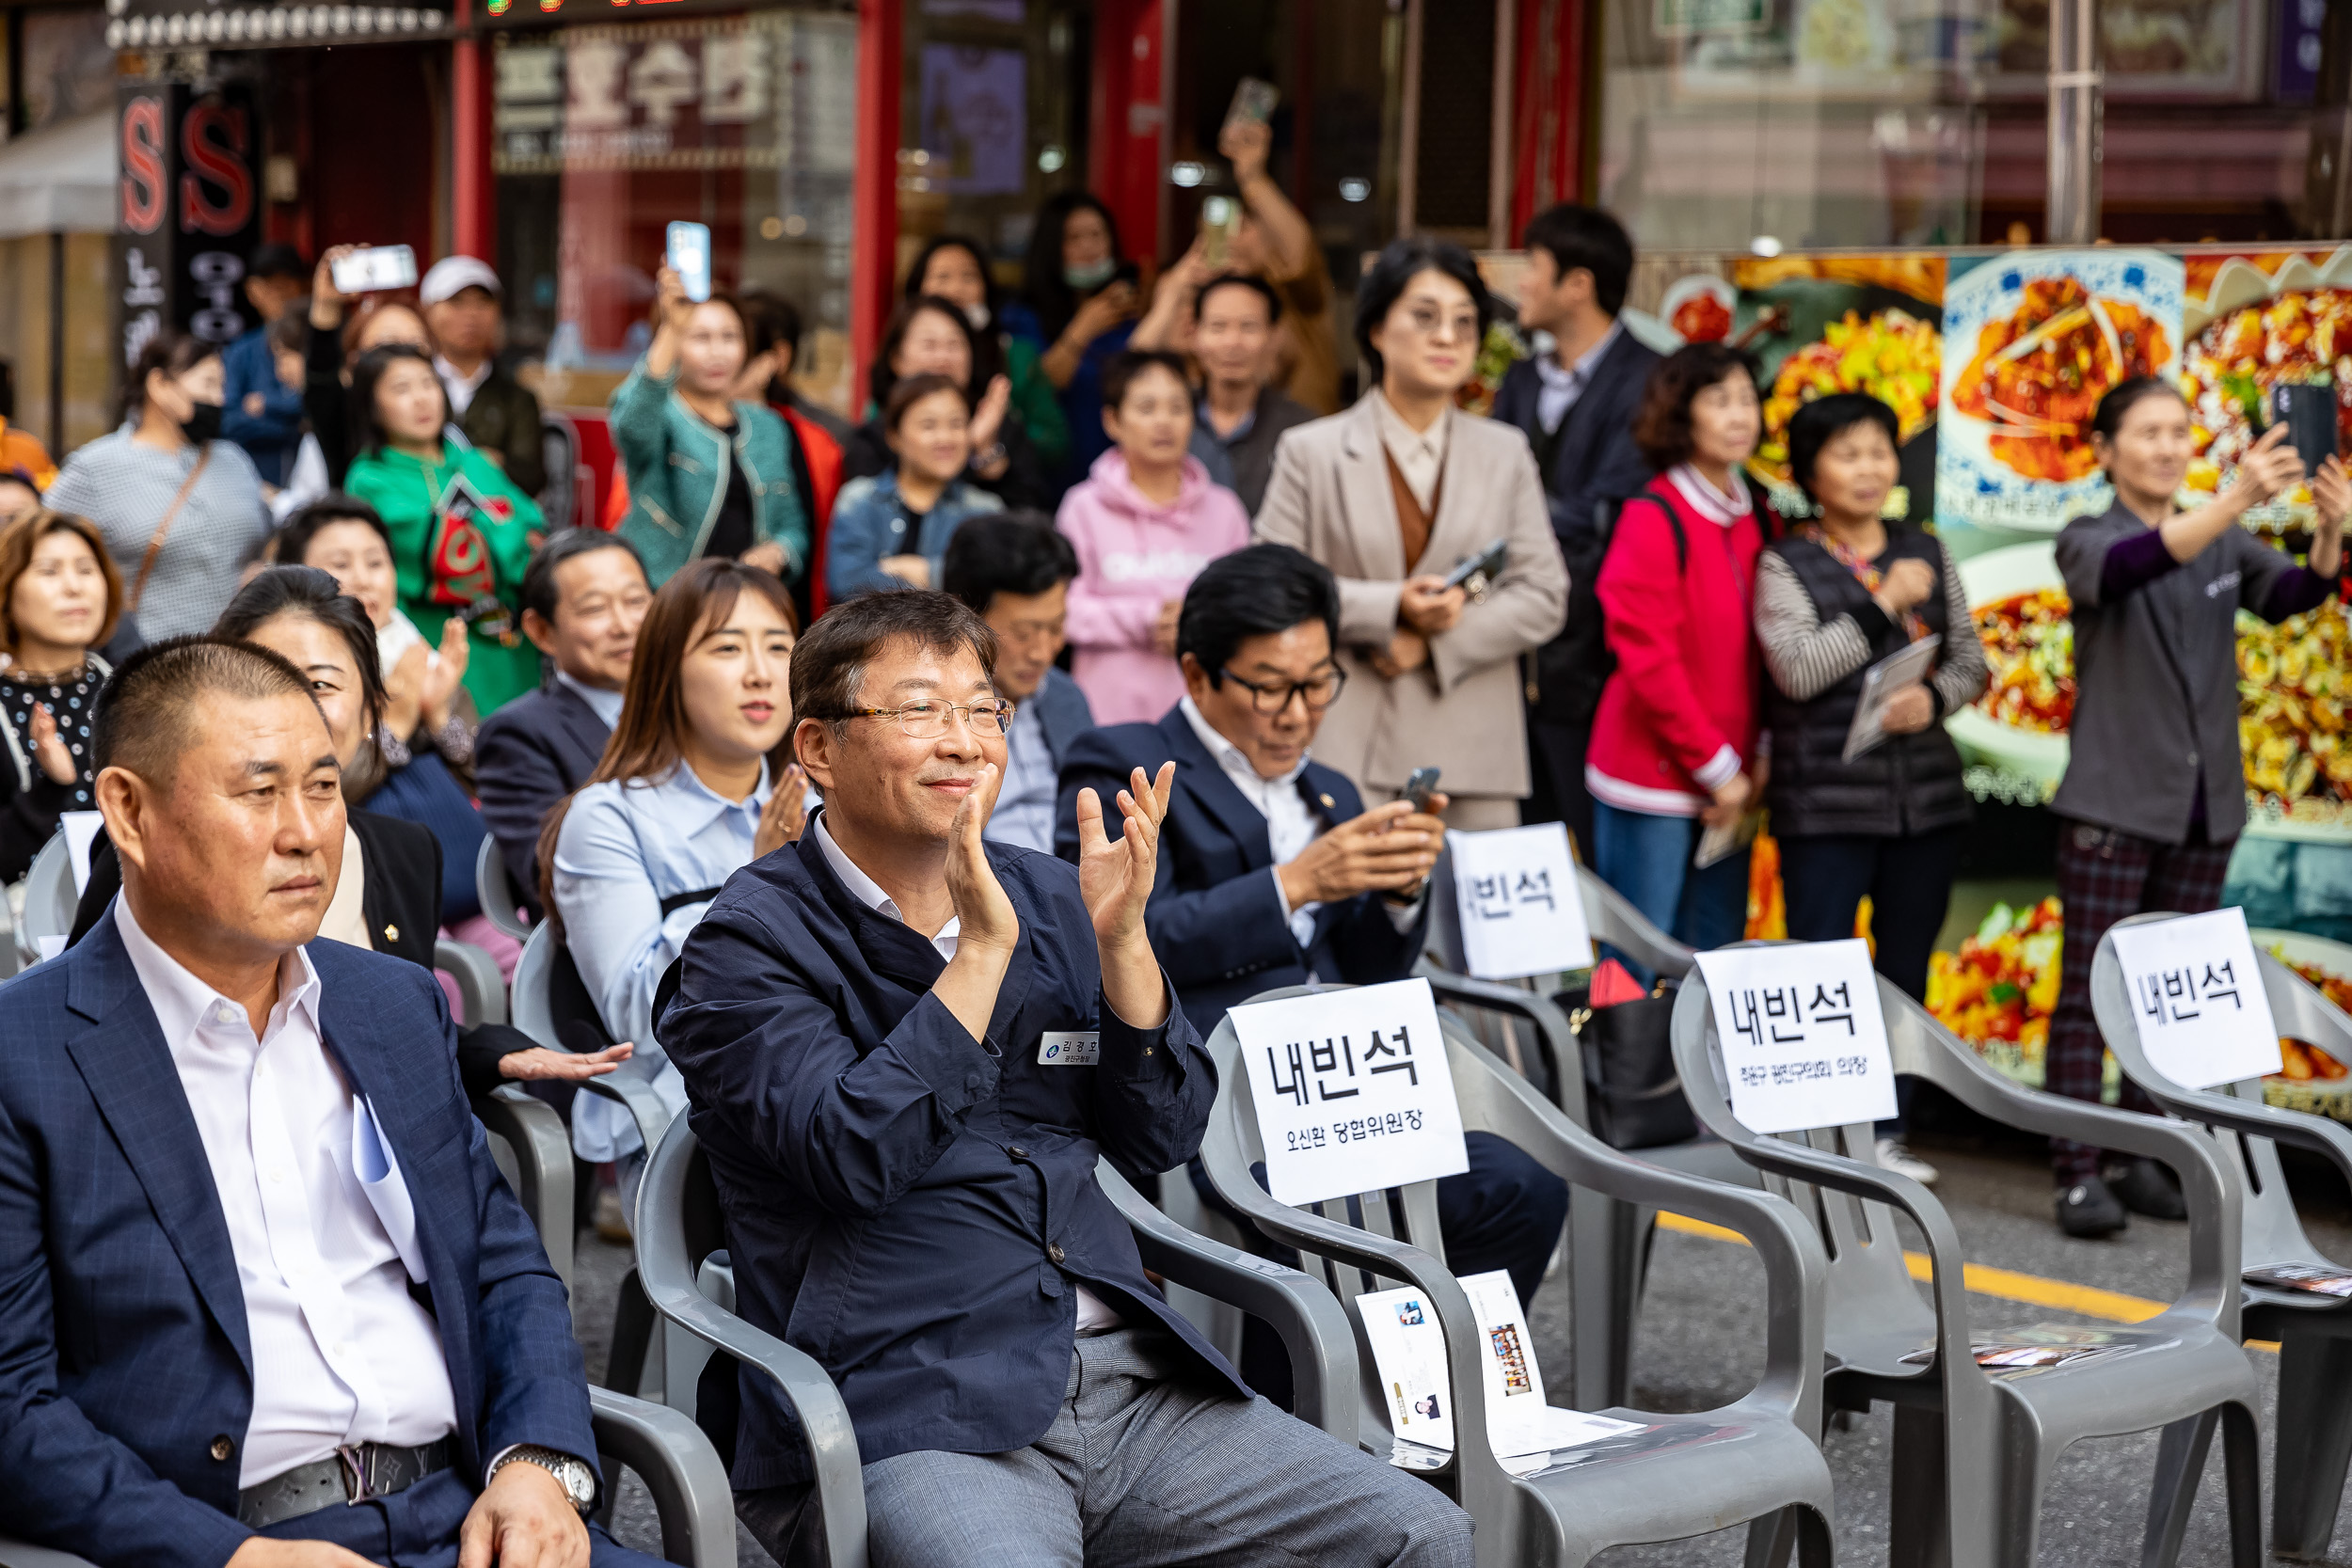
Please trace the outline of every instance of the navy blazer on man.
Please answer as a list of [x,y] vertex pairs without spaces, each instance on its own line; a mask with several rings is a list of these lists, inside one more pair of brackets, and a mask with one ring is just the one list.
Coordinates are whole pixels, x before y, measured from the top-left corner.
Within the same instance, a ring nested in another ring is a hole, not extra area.
[[[1183,1164],[1198,1150],[1216,1090],[1216,1068],[1179,1006],[1157,1031],[1127,1027],[1103,1004],[1096,938],[1072,867],[1050,856],[993,844],[986,851],[1020,922],[1020,938],[983,1041],[976,1041],[930,990],[946,964],[926,938],[856,900],[834,872],[812,831],[735,874],[688,939],[654,1031],[686,1082],[692,1128],[709,1156],[744,1318],[815,1356],[840,1387],[866,1464],[910,1450],[999,1452],[1025,1447],[1045,1433],[1063,1402],[1074,1340],[1077,1282],[1130,1321],[1164,1324],[1240,1397],[1248,1393],[1223,1360],[1145,1277],[1132,1233],[1093,1176],[1100,1154],[1154,1172]],[[733,1481],[739,1491],[807,1480],[807,1457],[781,1398],[765,1379],[744,1378]],[[1099,1031],[1099,1066],[1044,1066],[1038,1061],[1044,1031]]]
[[536,847],[546,814],[557,802],[584,785],[596,767],[612,732],[584,700],[566,685],[551,678],[542,688],[507,703],[485,720],[476,738],[474,769],[477,796],[485,827],[498,843],[509,871],[529,908],[537,908]]
[[[1594,506],[1598,500],[1620,501],[1645,487],[1655,471],[1632,441],[1631,426],[1646,385],[1661,356],[1622,329],[1599,360],[1581,395],[1565,415],[1552,462],[1543,476],[1554,528],[1564,543],[1594,526]],[[1537,415],[1542,380],[1533,360],[1512,364],[1497,392],[1491,417],[1521,428],[1537,452],[1544,451],[1545,436]]]
[[[1067,859],[1076,856],[1075,795],[1080,788],[1094,787],[1107,811],[1137,766],[1152,776],[1170,758],[1178,764],[1146,918],[1152,940],[1196,1030],[1209,1036],[1232,1006],[1263,990],[1304,983],[1311,972],[1327,980],[1367,985],[1406,976],[1425,942],[1426,914],[1401,933],[1375,893],[1323,906],[1317,911],[1314,943],[1302,949],[1291,928],[1270,870],[1274,866],[1266,818],[1234,785],[1197,736],[1179,705],[1156,722],[1101,727],[1081,737],[1063,762],[1057,847]],[[1327,830],[1362,813],[1358,788],[1341,773],[1309,760],[1295,785]]]
[[[204,1146],[168,1049],[110,912],[78,946],[0,988],[0,1531],[108,1562],[218,1567],[251,1533],[237,1521],[241,1452],[251,1415],[253,1354],[235,1257]],[[345,1079],[369,1103],[410,1191],[430,1297],[458,1415],[456,1470],[475,1488],[486,1460],[517,1442],[595,1459],[585,1373],[564,1296],[530,1221],[503,1182],[457,1081],[451,1017],[437,983],[415,963],[322,940],[307,949],[321,981],[321,1030]]]

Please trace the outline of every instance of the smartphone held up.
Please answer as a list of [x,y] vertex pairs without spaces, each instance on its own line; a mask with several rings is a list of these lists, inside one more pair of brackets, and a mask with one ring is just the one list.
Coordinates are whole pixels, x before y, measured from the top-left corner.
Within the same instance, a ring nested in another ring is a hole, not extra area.
[[706,224],[677,221],[667,224],[664,263],[679,277],[688,299],[695,304],[709,300],[712,290],[712,259],[710,229]]
[[334,289],[343,295],[350,295],[411,288],[420,280],[413,249],[407,244],[395,245],[357,247],[332,261],[329,271]]

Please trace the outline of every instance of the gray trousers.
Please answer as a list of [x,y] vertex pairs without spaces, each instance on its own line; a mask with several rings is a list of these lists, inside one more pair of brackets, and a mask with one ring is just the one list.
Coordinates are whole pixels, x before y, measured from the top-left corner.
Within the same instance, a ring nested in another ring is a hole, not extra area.
[[[1178,1380],[1189,1358],[1167,1333],[1154,1326],[1078,1338],[1062,1407],[1049,1430],[1031,1446],[993,1455],[915,1450],[863,1466],[873,1568],[1083,1568],[1087,1564],[1161,1568],[1165,1565],[1309,1565],[1325,1568],[1466,1568],[1472,1561],[1470,1519],[1431,1485],[1335,1440],[1260,1398],[1247,1402]],[[821,1529],[806,1486],[738,1494],[738,1517],[785,1568],[821,1560]]]

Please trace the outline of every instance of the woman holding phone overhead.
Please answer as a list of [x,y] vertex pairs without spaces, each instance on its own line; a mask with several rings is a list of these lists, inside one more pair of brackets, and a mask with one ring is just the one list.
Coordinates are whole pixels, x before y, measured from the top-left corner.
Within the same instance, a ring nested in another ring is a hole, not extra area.
[[610,400],[612,429],[626,472],[631,503],[617,531],[640,550],[649,580],[658,588],[690,561],[709,557],[740,560],[792,582],[807,574],[812,536],[796,479],[791,431],[773,408],[734,396],[750,356],[753,330],[739,302],[717,290],[703,301],[691,300],[679,272],[665,264],[658,273],[654,335],[645,355]]
[[[2068,769],[2050,806],[2060,821],[2058,879],[2065,918],[2061,981],[2047,1044],[2047,1087],[2087,1101],[2100,1097],[2103,1046],[2090,998],[2090,969],[2099,942],[2115,922],[2142,911],[2201,912],[2217,908],[2230,854],[2248,819],[2240,737],[2234,619],[2241,610],[2273,621],[2319,607],[2336,594],[2352,480],[2333,454],[2310,478],[2315,517],[2306,566],[2239,527],[2244,512],[2303,481],[2306,471],[2283,421],[2265,433],[2241,462],[2230,489],[2191,511],[2174,504],[2195,450],[2189,409],[2168,382],[2137,377],[2107,391],[2091,420],[2092,446],[2116,492],[2106,514],[2071,520],[2058,539],[2056,558],[2073,605],[2076,686]],[[2175,1219],[2185,1212],[2170,1175],[2147,1159],[2104,1166],[2101,1150],[2068,1140],[2052,1139],[2058,1221],[2069,1235],[2090,1238],[2123,1228],[2127,1210]],[[2154,1104],[2126,1081],[2123,1104],[2153,1113]]]
[[[1757,563],[1755,621],[1766,670],[1765,709],[1772,740],[1767,801],[1781,853],[1790,938],[1817,942],[1852,937],[1861,898],[1871,897],[1875,968],[1907,995],[1923,1001],[1932,942],[1944,920],[1971,801],[1962,780],[1962,761],[1941,721],[1982,692],[1990,673],[1957,574],[1935,537],[1881,515],[1898,479],[1898,418],[1887,404],[1864,393],[1836,393],[1803,405],[1789,423],[1791,473],[1819,515],[1766,547]],[[1941,637],[1924,682],[1896,692],[1883,713],[1886,739],[1849,761],[1843,753],[1869,667],[1930,637]],[[1934,1169],[1907,1153],[1900,1118],[1879,1126],[1879,1163],[1924,1183],[1935,1180]]]

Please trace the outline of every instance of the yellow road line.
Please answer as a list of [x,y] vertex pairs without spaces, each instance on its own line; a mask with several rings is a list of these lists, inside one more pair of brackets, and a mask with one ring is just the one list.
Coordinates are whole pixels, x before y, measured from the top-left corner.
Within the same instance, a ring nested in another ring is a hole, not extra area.
[[[1964,1288],[1972,1293],[2126,1323],[2143,1322],[2166,1310],[2165,1304],[2127,1294],[1975,1263],[1966,1263],[1963,1274]],[[1663,1211],[1657,1217],[1661,1229],[1747,1246],[1744,1237],[1726,1227]],[[1922,1281],[1932,1278],[1932,1263],[1926,1254],[1908,1250],[1903,1255],[1910,1276]],[[2276,1341],[2249,1340],[2248,1348],[2277,1352]]]

